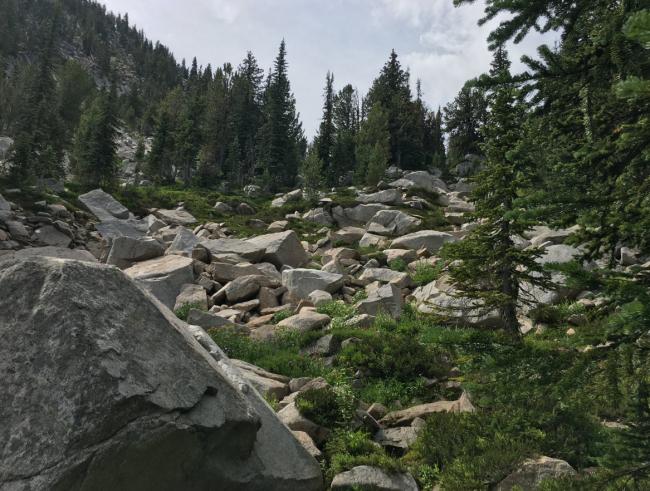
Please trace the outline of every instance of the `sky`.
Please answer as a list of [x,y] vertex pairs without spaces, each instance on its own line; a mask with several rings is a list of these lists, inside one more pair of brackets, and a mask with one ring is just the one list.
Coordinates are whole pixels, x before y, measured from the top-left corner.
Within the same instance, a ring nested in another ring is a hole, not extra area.
[[[144,30],[148,38],[167,45],[179,60],[186,58],[188,66],[195,55],[200,65],[210,64],[214,67],[230,61],[236,67],[250,49],[266,71],[271,67],[282,38],[287,44],[290,79],[306,134],[311,138],[316,133],[322,113],[322,96],[327,71],[334,73],[336,90],[350,82],[364,95],[394,48],[404,67],[409,67],[413,86],[417,78],[421,79],[424,100],[432,108],[443,106],[453,99],[465,81],[487,71],[491,60],[486,40],[494,23],[479,27],[476,22],[481,18],[484,6],[483,0],[456,9],[450,0],[103,0],[108,9],[116,13],[128,13],[131,23]],[[514,71],[522,70],[520,59],[523,54],[535,54],[537,46],[543,42],[554,44],[554,36],[532,33],[521,44],[509,46]]]

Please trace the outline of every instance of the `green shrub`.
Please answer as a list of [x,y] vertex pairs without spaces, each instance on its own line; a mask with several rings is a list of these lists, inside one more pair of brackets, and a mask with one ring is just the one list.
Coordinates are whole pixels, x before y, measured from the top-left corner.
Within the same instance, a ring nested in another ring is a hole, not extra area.
[[194,303],[185,304],[178,309],[174,311],[175,315],[180,319],[184,321],[187,321],[189,314],[190,310],[195,309],[200,310],[204,310],[204,306]]
[[273,324],[277,324],[286,319],[294,315],[293,310],[289,308],[276,312],[273,316],[272,321]]
[[328,428],[333,428],[340,420],[341,413],[336,393],[332,388],[327,388],[323,389],[311,389],[300,393],[296,398],[295,402],[296,406],[302,415],[315,423]]
[[406,270],[407,266],[406,262],[402,258],[398,258],[389,262],[388,265],[391,270],[399,272],[403,272]]
[[398,380],[394,378],[382,379],[371,379],[359,392],[359,398],[370,403],[378,402],[390,408],[398,401],[403,405],[413,405],[432,400],[437,396],[436,391],[428,387],[425,379],[420,377],[407,381]]
[[305,335],[287,334],[282,333],[269,341],[258,341],[251,339],[246,335],[229,329],[212,329],[209,333],[213,339],[226,353],[231,358],[240,359],[261,367],[271,372],[291,377],[316,377],[326,375],[331,369],[326,368],[319,360],[300,354],[300,349],[310,341],[318,333],[309,333]]
[[357,466],[366,465],[378,467],[390,472],[402,472],[407,469],[399,460],[389,457],[384,450],[373,442],[369,434],[363,431],[353,431],[341,429],[335,431],[325,446],[325,452],[327,463],[326,480],[331,481],[335,475],[351,469]]
[[429,284],[438,279],[441,275],[444,269],[444,261],[440,261],[433,265],[427,263],[419,264],[416,268],[415,272],[411,275],[413,280],[417,285],[422,286]]
[[369,373],[371,377],[395,378],[401,380],[411,380],[416,377],[421,376],[432,378],[443,373],[445,369],[442,353],[434,346],[421,344],[416,337],[381,331],[366,337],[359,343],[350,345],[343,349],[339,355],[337,362],[340,366],[347,367],[352,370],[361,369]]
[[346,320],[352,317],[357,313],[353,305],[347,304],[342,301],[332,301],[318,307],[317,310],[318,313],[327,315],[333,319],[341,319]]

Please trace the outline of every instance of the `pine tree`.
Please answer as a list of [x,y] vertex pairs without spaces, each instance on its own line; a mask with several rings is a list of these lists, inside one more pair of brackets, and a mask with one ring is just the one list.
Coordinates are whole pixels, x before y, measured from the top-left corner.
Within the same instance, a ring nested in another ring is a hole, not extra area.
[[390,162],[404,169],[420,169],[425,167],[422,136],[418,130],[418,112],[411,94],[409,72],[403,69],[396,53],[393,49],[389,59],[382,69],[380,75],[374,82],[364,102],[368,112],[377,104],[381,105],[388,115],[388,128],[390,136]]
[[481,129],[485,123],[487,104],[483,89],[477,86],[476,81],[468,81],[463,87],[456,98],[444,108],[444,121],[445,131],[449,134],[448,156],[450,169],[454,169],[467,155],[480,155],[483,139]]
[[263,184],[272,192],[295,185],[300,163],[304,153],[306,145],[302,129],[295,107],[295,99],[291,91],[288,75],[288,66],[286,56],[286,45],[283,39],[272,71],[269,76],[264,96],[264,124],[260,130],[259,151],[260,162],[262,167],[257,174],[267,177]]
[[332,158],[332,173],[338,177],[337,184],[347,181],[350,181],[356,168],[356,142],[359,129],[360,119],[359,97],[356,90],[349,84],[338,92],[334,100],[333,117],[336,134]]
[[302,165],[301,173],[303,181],[303,189],[307,199],[312,202],[318,201],[318,192],[323,184],[323,162],[319,156],[317,150],[313,147],[308,151],[307,156]]
[[336,140],[336,128],[334,124],[334,103],[335,97],[333,84],[334,82],[334,75],[328,72],[326,76],[326,84],[324,94],[323,114],[318,133],[314,143],[318,156],[323,164],[323,169],[327,186],[331,187],[336,185],[340,177],[333,166],[334,149]]
[[485,169],[475,178],[476,188],[470,197],[476,208],[474,217],[479,223],[478,227],[465,239],[446,248],[444,258],[451,262],[450,274],[461,295],[474,301],[477,308],[490,312],[497,309],[505,329],[514,334],[519,334],[518,306],[529,301],[528,296],[521,293],[524,286],[533,285],[547,285],[547,278],[535,260],[542,253],[537,249],[519,250],[513,241],[512,236],[522,235],[532,226],[532,222],[521,210],[518,204],[519,194],[529,186],[530,164],[521,145],[522,126],[525,120],[525,105],[517,100],[518,92],[511,80],[508,61],[504,50],[498,50],[491,72],[491,79],[496,85],[489,98],[490,104],[488,120],[482,131],[485,140],[482,149],[486,157]]
[[357,139],[356,158],[358,163],[356,178],[358,182],[363,182],[369,185],[375,185],[383,178],[390,159],[390,139],[388,113],[379,105],[375,105],[370,112],[367,119],[361,125]]
[[103,92],[96,96],[92,102],[82,114],[80,122],[75,138],[71,161],[75,176],[79,183],[86,187],[100,187],[109,188],[113,186],[117,171],[116,146],[115,140],[117,129],[117,121],[115,115],[115,88],[108,92]]
[[49,33],[47,38],[42,40],[39,63],[35,70],[31,73],[16,128],[16,135],[11,157],[13,177],[21,181],[44,177],[61,177],[63,173],[62,165],[64,137],[64,129],[57,110],[55,81],[53,77],[53,67],[55,52],[55,40],[58,34],[60,14],[58,8],[49,24]]

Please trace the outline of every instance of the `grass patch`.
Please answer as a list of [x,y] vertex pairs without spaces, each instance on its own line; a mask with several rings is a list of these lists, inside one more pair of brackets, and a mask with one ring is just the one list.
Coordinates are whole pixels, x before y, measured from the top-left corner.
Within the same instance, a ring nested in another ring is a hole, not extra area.
[[411,276],[414,282],[419,286],[424,286],[433,282],[440,278],[444,270],[445,265],[443,261],[439,261],[434,265],[427,263],[418,264],[414,272]]
[[187,321],[189,313],[193,309],[202,310],[206,310],[202,305],[195,303],[189,303],[184,305],[178,309],[173,312],[180,320]]

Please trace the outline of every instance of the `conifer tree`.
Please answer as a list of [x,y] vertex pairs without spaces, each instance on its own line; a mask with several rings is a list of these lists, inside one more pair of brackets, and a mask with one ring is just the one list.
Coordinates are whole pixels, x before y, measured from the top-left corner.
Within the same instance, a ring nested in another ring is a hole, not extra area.
[[485,142],[481,147],[486,157],[485,169],[475,178],[476,187],[471,197],[476,207],[474,217],[479,223],[476,229],[462,241],[448,245],[443,256],[452,263],[450,271],[454,284],[461,290],[459,294],[474,301],[477,308],[489,312],[497,309],[505,329],[514,334],[519,334],[518,306],[529,301],[528,296],[522,292],[522,287],[533,285],[547,285],[547,278],[535,260],[542,253],[537,249],[520,250],[513,241],[513,236],[522,235],[532,226],[532,222],[521,210],[518,204],[519,194],[529,186],[530,164],[521,146],[522,126],[525,120],[525,105],[518,100],[518,92],[511,80],[509,69],[510,64],[503,49],[498,49],[491,70],[491,79],[496,85],[490,97],[488,121],[482,131]]
[[40,57],[37,67],[30,74],[28,84],[25,90],[24,101],[20,110],[20,117],[16,126],[16,136],[11,155],[13,177],[21,181],[38,177],[61,177],[63,173],[62,165],[64,136],[62,123],[57,110],[56,99],[56,88],[53,72],[55,49],[55,40],[58,34],[60,15],[58,8],[49,24],[49,33],[46,39],[41,40]]
[[299,166],[305,150],[305,141],[302,129],[295,106],[295,99],[291,91],[288,75],[288,65],[286,57],[286,45],[283,39],[272,71],[269,76],[264,96],[264,123],[260,131],[260,160],[262,168],[257,174],[268,177],[263,184],[271,191],[294,186],[299,170]]
[[338,177],[339,181],[335,182],[334,185],[341,183],[344,180],[348,180],[353,174],[356,168],[356,142],[359,129],[360,119],[359,97],[357,91],[349,84],[342,89],[337,93],[334,102],[333,117],[336,134],[332,158],[332,173]]
[[487,104],[483,89],[477,86],[476,81],[468,81],[463,87],[455,99],[444,108],[444,127],[449,136],[448,155],[450,169],[454,168],[469,154],[480,155],[483,138],[481,130],[485,123]]
[[336,185],[340,176],[336,172],[333,166],[334,149],[336,138],[336,129],[334,123],[334,103],[335,97],[333,84],[334,82],[334,75],[328,72],[326,76],[326,84],[324,92],[323,114],[318,133],[314,145],[318,155],[323,164],[323,168],[326,184],[331,187]]
[[99,93],[82,114],[80,122],[75,138],[71,161],[76,180],[86,187],[99,187],[110,188],[114,183],[117,171],[116,146],[115,140],[117,128],[117,121],[115,115],[115,88],[110,91]]
[[416,169],[423,168],[425,164],[421,137],[418,133],[417,126],[418,119],[411,92],[409,72],[403,69],[396,53],[393,49],[390,56],[382,69],[380,75],[374,82],[364,102],[368,112],[377,104],[382,106],[388,117],[388,127],[390,138],[391,163],[406,169]]
[[356,152],[356,158],[358,163],[356,178],[358,182],[362,182],[370,185],[375,185],[383,178],[390,159],[390,144],[389,121],[387,112],[383,109],[381,105],[375,105],[371,110],[366,120],[362,123],[359,131]]
[[303,188],[308,201],[315,202],[318,198],[318,192],[323,184],[323,162],[319,156],[315,147],[313,147],[307,152],[307,156],[302,165],[301,172],[303,180]]

